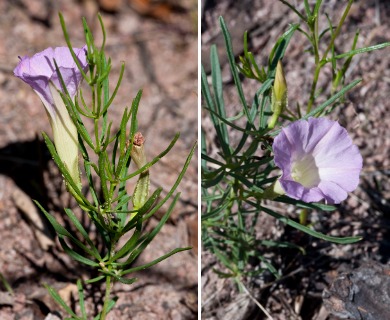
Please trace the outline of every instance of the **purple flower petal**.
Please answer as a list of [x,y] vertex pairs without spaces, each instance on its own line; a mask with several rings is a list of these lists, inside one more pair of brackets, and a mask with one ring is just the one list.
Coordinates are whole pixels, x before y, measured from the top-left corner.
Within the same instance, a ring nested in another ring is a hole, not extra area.
[[274,158],[275,163],[283,172],[280,183],[286,194],[292,198],[302,200],[306,202],[316,202],[324,199],[326,203],[339,203],[347,198],[347,193],[355,190],[359,182],[359,175],[362,168],[362,158],[357,147],[353,143],[346,130],[336,122],[322,118],[311,118],[307,121],[303,120],[297,121],[284,128],[275,139],[273,144]]
[[325,202],[331,204],[337,204],[346,199],[347,197],[347,193],[345,189],[344,189],[336,183],[331,181],[324,181],[320,183],[319,188],[322,192],[324,196]]
[[[54,58],[56,61],[59,69],[71,98],[75,96],[83,76],[78,69],[72,57],[68,47],[59,47],[57,48],[48,48],[41,52],[36,54],[32,57],[24,56],[14,70],[14,75],[18,77],[31,86],[35,92],[39,95],[48,112],[51,117],[55,117],[55,111],[53,98],[49,88],[49,82],[52,81],[58,90],[63,91],[61,87],[59,77],[55,69]],[[86,46],[80,49],[74,47],[73,49],[84,71],[87,71],[88,67],[86,59]]]

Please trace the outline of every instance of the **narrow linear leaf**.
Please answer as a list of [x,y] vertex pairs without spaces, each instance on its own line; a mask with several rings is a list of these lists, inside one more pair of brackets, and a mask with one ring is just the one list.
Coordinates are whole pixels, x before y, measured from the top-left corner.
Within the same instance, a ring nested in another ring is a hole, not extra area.
[[[191,247],[186,247],[184,248],[177,248],[166,254],[156,259],[149,263],[126,270],[122,272],[122,275],[124,275],[149,268],[168,258],[173,255],[177,253],[183,251],[190,250],[193,248]],[[119,265],[121,265],[120,262]]]
[[92,279],[87,280],[83,281],[88,284],[95,283],[104,279],[106,277],[103,275],[96,277]]
[[319,113],[320,113],[327,107],[333,103],[341,97],[348,91],[354,87],[361,82],[361,79],[357,79],[351,83],[346,86],[318,107],[313,110],[304,116],[303,119],[307,119],[310,117],[314,116]]
[[137,223],[137,227],[130,239],[126,242],[124,246],[109,260],[111,261],[115,261],[123,257],[133,250],[136,247],[137,243],[138,240],[142,232],[142,225],[141,223]]
[[[239,131],[246,132],[245,129],[242,128],[236,125],[227,119],[223,118],[218,114],[214,111],[206,107],[204,109],[210,112],[210,114],[211,114],[218,118],[219,120],[228,125],[234,129],[238,130]],[[252,129],[253,127],[253,125],[249,125],[251,126]]]
[[297,207],[313,209],[317,209],[325,211],[332,211],[336,210],[336,207],[332,205],[328,205],[320,203],[305,203],[305,202],[293,199],[286,196],[281,196],[277,198],[274,201],[290,204],[296,205]]
[[151,231],[141,244],[131,253],[129,257],[126,261],[125,264],[131,264],[138,256],[149,244],[159,232],[170,216],[172,212],[174,207],[180,196],[179,192],[174,198],[167,211],[155,228]]
[[279,279],[280,277],[280,276],[278,272],[274,266],[266,259],[263,256],[259,255],[258,257],[265,265],[269,271],[273,274],[276,279]]
[[363,53],[377,50],[382,49],[386,47],[390,46],[390,42],[386,42],[381,44],[380,44],[363,48],[356,49],[345,53],[334,56],[334,59],[339,59],[352,56]]
[[319,232],[313,230],[294,221],[288,218],[265,207],[256,204],[250,201],[245,201],[249,204],[263,211],[277,219],[282,222],[293,227],[310,235],[317,238],[331,242],[342,244],[348,244],[357,242],[363,239],[360,237],[338,237],[328,236]]
[[85,319],[87,319],[86,311],[85,307],[84,298],[84,290],[82,284],[82,282],[79,278],[77,281],[78,294],[79,298],[79,302],[80,310],[82,314],[82,318]]
[[45,287],[48,291],[51,296],[67,313],[72,316],[76,319],[80,319],[81,320],[76,314],[65,302],[61,297],[56,291],[54,288],[46,284],[44,284]]
[[219,20],[225,42],[225,47],[226,45],[228,59],[231,71],[237,91],[246,116],[248,118],[248,122],[250,119],[249,112],[246,100],[244,94],[239,76],[236,65],[232,45],[231,37],[227,27],[222,17],[219,17]]
[[224,178],[224,173],[223,171],[221,172],[213,178],[203,179],[201,183],[202,188],[206,189],[211,188],[219,184]]
[[123,234],[135,227],[138,222],[137,221],[145,214],[149,211],[152,206],[160,196],[162,189],[160,186],[150,197],[146,202],[143,207],[139,209],[135,216],[126,224],[122,231],[122,235]]
[[[226,118],[225,106],[224,101],[223,95],[222,80],[221,69],[218,57],[217,50],[215,44],[211,48],[210,56],[212,73],[212,83],[215,95],[216,109],[215,111],[223,118]],[[225,123],[217,122],[220,129],[220,139],[219,141],[224,151],[225,155],[230,155],[229,141],[229,137],[227,129]]]
[[[105,113],[108,109],[109,107],[112,103],[117,93],[119,88],[122,81],[123,76],[125,68],[125,64],[122,62],[120,71],[119,78],[117,82],[116,86],[109,100],[104,102],[105,103],[102,114],[103,113]],[[108,95],[106,93],[105,96],[105,100],[108,99]],[[107,85],[108,86],[108,82]],[[108,91],[108,87],[107,88]]]
[[221,167],[223,167],[226,165],[221,162],[211,157],[204,153],[201,154],[201,159],[205,160],[205,161],[213,163]]
[[197,146],[197,143],[195,143],[192,148],[187,158],[179,175],[177,179],[172,187],[165,197],[146,215],[144,216],[143,221],[147,220],[150,217],[161,208],[164,203],[169,199],[170,199],[173,194],[177,188],[183,178],[185,173],[187,170],[189,165]]
[[129,285],[134,283],[139,279],[137,278],[125,278],[118,275],[110,271],[104,270],[99,270],[106,275],[113,277],[116,280],[124,284],[125,284]]
[[221,263],[227,268],[230,270],[235,274],[234,269],[232,265],[232,263],[226,255],[216,248],[214,248],[213,251],[216,256]]
[[63,238],[64,237],[59,237],[59,240],[62,247],[67,254],[75,260],[87,265],[94,267],[98,267],[99,265],[99,264],[81,255],[74,251],[68,246]]
[[66,25],[62,14],[59,11],[59,16],[60,22],[65,40],[69,49],[73,59],[76,64],[78,69],[82,75],[85,80],[89,83],[90,81],[88,77],[86,75],[79,61],[79,60],[74,52],[72,44],[71,44],[69,35],[67,31]]
[[231,273],[226,273],[221,271],[214,268],[212,270],[222,279],[226,279],[235,277],[236,275],[237,274]]
[[137,115],[140,102],[143,92],[142,90],[139,90],[137,93],[136,97],[133,99],[132,103],[131,114],[132,116],[130,126],[130,136],[133,137],[138,129],[137,119]]
[[288,30],[280,37],[279,37],[271,51],[269,58],[269,64],[268,77],[274,77],[278,61],[282,59],[284,55],[288,45],[293,35],[300,25],[298,24],[292,24]]
[[88,234],[77,218],[71,210],[67,208],[64,208],[65,212],[72,222],[77,229],[87,242],[92,250],[94,254],[93,256],[99,260],[103,260],[102,259],[97,248],[96,248],[94,244],[90,238]]
[[201,74],[201,92],[208,109],[214,111],[210,115],[213,125],[217,135],[217,140],[222,142],[221,143],[222,150],[227,156],[230,155],[230,151],[228,143],[226,143],[226,137],[227,133],[224,133],[222,127],[223,125],[219,119],[214,115],[219,113],[215,111],[216,109],[215,104],[212,97],[208,83],[206,74],[202,65]]

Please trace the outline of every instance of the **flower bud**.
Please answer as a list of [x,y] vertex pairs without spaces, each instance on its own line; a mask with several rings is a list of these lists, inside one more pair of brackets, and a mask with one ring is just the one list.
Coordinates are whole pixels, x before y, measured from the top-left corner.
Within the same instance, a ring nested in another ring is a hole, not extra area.
[[134,136],[133,140],[133,144],[131,152],[131,159],[133,160],[137,167],[139,169],[145,165],[147,163],[144,149],[144,145],[145,139],[141,133],[137,132]]
[[283,68],[280,59],[277,65],[275,77],[274,84],[272,88],[271,107],[273,114],[269,121],[268,126],[270,128],[274,128],[279,117],[287,106],[288,101],[287,94],[287,85],[284,74]]
[[[150,179],[149,170],[147,169],[141,173],[137,182],[133,196],[132,200],[133,204],[133,209],[136,210],[140,209],[145,203],[149,196],[150,183]],[[147,162],[144,148],[144,144],[145,140],[141,133],[137,132],[134,137],[133,144],[131,151],[131,157],[138,169],[142,168]]]

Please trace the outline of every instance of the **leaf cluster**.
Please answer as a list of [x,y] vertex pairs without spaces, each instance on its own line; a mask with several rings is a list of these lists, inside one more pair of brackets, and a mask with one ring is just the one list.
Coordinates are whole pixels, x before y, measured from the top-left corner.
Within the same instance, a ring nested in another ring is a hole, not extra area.
[[[226,52],[241,111],[228,118],[226,111],[220,64],[216,47],[212,45],[210,54],[211,74],[209,78],[202,67],[201,82],[203,108],[208,111],[215,131],[218,148],[218,157],[209,157],[210,147],[202,130],[201,160],[202,180],[202,240],[204,247],[212,252],[226,269],[224,271],[214,270],[222,277],[231,277],[237,279],[243,276],[252,276],[268,270],[278,278],[278,271],[266,257],[268,248],[279,248],[290,247],[304,252],[304,250],[291,243],[258,239],[255,231],[260,214],[267,214],[283,223],[320,239],[342,244],[357,242],[361,237],[349,237],[341,238],[328,236],[281,214],[272,205],[272,201],[295,206],[298,210],[312,210],[333,211],[336,207],[317,203],[309,204],[283,196],[267,201],[266,192],[278,178],[272,152],[272,138],[279,133],[280,129],[269,129],[266,124],[272,114],[270,96],[278,61],[282,60],[292,38],[297,31],[306,35],[311,45],[316,62],[311,95],[304,115],[298,104],[296,113],[288,109],[280,117],[285,121],[294,121],[327,114],[344,98],[345,94],[359,83],[360,79],[344,84],[345,75],[352,58],[357,54],[387,47],[387,43],[356,50],[357,34],[354,39],[351,51],[336,55],[335,42],[350,6],[349,2],[337,26],[333,26],[329,20],[329,26],[322,32],[318,33],[318,16],[322,1],[317,1],[313,9],[305,0],[305,14],[301,13],[286,1],[281,1],[290,7],[301,19],[301,23],[290,25],[286,32],[278,38],[269,55],[267,66],[258,66],[252,53],[248,51],[248,33],[244,34],[244,54],[240,59],[241,64],[236,64],[230,35],[222,16],[220,23],[225,42]],[[322,66],[330,64],[334,73],[333,90],[322,104],[316,106],[317,82]],[[240,72],[246,77],[258,81],[261,85],[250,102],[245,98]],[[326,33],[331,34],[328,48],[320,57],[319,46]],[[230,136],[233,131],[240,136],[236,143],[232,142]],[[339,68],[335,62],[345,59]],[[254,269],[250,268],[252,264],[261,266]],[[309,31],[304,31],[304,25]]]

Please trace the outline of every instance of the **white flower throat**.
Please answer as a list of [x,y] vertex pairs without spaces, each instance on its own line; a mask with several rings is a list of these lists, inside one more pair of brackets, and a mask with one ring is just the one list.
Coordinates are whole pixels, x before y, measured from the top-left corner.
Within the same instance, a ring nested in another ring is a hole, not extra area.
[[294,180],[302,185],[307,188],[311,188],[316,186],[320,183],[319,169],[316,164],[315,159],[311,154],[307,154],[302,157],[296,160],[292,163],[291,175]]

